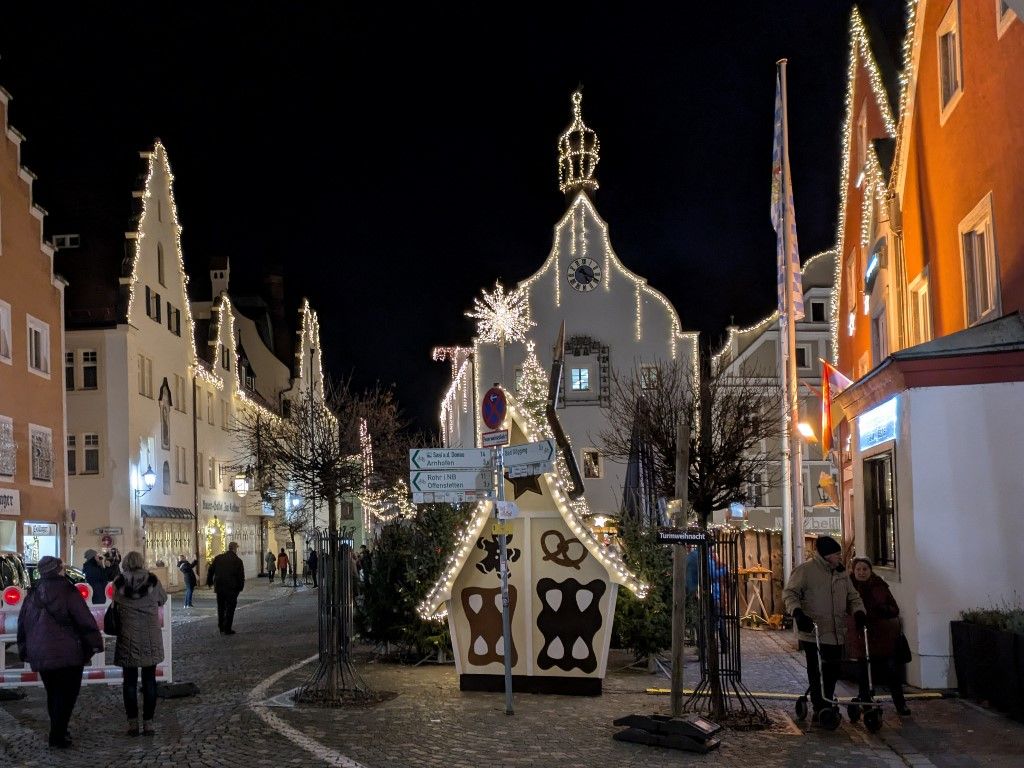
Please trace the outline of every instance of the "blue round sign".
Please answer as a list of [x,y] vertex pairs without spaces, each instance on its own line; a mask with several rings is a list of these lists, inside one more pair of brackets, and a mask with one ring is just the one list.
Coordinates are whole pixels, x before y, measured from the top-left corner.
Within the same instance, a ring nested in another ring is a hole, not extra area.
[[507,405],[504,393],[499,387],[492,387],[485,394],[481,406],[483,420],[487,427],[493,430],[498,429],[505,419]]

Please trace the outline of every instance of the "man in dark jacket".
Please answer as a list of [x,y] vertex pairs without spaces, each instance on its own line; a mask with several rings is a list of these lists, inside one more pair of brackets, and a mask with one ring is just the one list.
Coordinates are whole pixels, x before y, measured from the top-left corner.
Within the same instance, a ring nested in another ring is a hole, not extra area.
[[317,579],[318,557],[316,550],[310,550],[307,560],[307,568],[312,578],[312,584],[315,589],[317,586]]
[[92,655],[103,651],[103,641],[95,620],[78,592],[66,578],[62,560],[45,555],[38,563],[40,581],[32,588],[19,613],[17,639],[20,660],[28,662],[33,670],[39,672],[47,694],[47,707],[50,718],[49,746],[63,748],[71,746],[68,725],[80,690],[84,666]]
[[92,588],[92,604],[102,604],[106,602],[105,590],[107,585],[116,575],[111,568],[104,565],[100,555],[96,550],[88,549],[85,553],[85,561],[82,569],[88,583]]
[[209,567],[207,575],[207,586],[213,586],[217,597],[218,625],[221,633],[227,635],[236,634],[232,628],[233,618],[236,608],[238,595],[243,590],[245,578],[243,561],[236,554],[238,542],[231,542],[228,546],[228,551],[216,556]]

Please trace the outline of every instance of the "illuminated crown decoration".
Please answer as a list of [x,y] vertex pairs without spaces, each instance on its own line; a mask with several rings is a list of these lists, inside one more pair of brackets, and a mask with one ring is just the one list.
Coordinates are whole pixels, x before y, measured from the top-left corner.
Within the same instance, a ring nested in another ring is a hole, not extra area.
[[584,124],[581,114],[582,93],[578,90],[572,94],[573,110],[573,121],[559,139],[558,146],[559,159],[558,164],[560,191],[568,193],[581,189],[596,190],[599,186],[593,174],[599,161],[599,143],[596,133]]

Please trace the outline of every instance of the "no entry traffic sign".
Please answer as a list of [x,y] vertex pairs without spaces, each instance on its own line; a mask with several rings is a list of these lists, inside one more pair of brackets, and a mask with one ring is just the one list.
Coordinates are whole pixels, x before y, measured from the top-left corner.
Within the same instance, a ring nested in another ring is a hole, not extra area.
[[499,387],[492,387],[485,394],[481,405],[482,417],[488,428],[495,430],[499,428],[505,418],[507,406],[504,393]]

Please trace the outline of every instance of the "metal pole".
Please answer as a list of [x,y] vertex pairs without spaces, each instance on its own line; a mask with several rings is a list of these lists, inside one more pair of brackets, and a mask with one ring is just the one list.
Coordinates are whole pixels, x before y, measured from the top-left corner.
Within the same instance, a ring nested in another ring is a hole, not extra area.
[[[513,703],[511,655],[512,651],[507,562],[507,536],[502,532],[499,536],[499,564],[501,576],[503,651],[505,686],[505,715],[514,715]],[[503,448],[495,447],[495,456],[497,495],[499,501],[504,501],[503,454]]]
[[196,565],[196,572],[197,584],[203,583],[200,577],[199,544],[199,473],[203,471],[198,462],[197,404],[197,384],[195,374],[192,378],[192,415],[193,449],[193,465],[194,471],[193,484],[194,506],[194,553]]
[[787,380],[786,325],[785,317],[779,317],[779,374],[781,389],[784,394],[781,399],[782,407],[781,417],[782,421],[782,534],[784,583],[788,583],[793,567],[793,509],[791,492],[790,441],[790,417]]
[[[801,450],[797,426],[799,422],[798,379],[796,359],[796,331],[792,292],[793,276],[793,265],[790,256],[790,223],[783,218],[785,285],[787,349],[787,391],[786,396],[790,412],[790,428],[789,432],[791,460],[791,477],[793,505],[793,556],[795,566],[804,562],[804,537]],[[782,126],[783,136],[781,205],[788,206],[788,197],[792,194],[788,150],[787,82],[786,75],[787,59],[782,59],[778,62],[781,85]]]
[[[685,587],[685,569],[687,552],[683,546],[673,545],[672,609],[671,712],[673,717],[681,717],[683,710],[685,623],[686,592]],[[678,530],[686,527],[688,495],[689,435],[689,422],[684,412],[679,419],[676,439],[675,494],[679,506],[674,515],[673,524]]]

